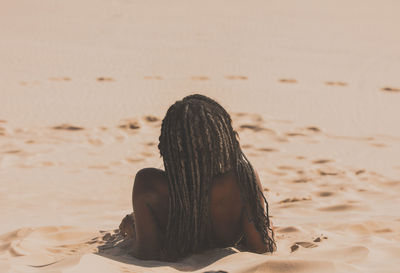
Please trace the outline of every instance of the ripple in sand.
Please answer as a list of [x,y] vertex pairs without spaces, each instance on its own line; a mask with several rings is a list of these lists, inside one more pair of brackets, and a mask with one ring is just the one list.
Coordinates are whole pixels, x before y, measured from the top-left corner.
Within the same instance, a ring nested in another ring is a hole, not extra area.
[[276,152],[279,150],[272,148],[260,148],[256,150],[259,150],[257,151],[268,152]]
[[341,87],[349,85],[345,82],[337,81],[327,81],[326,80],[325,85],[332,86],[341,86]]
[[310,131],[317,132],[321,132],[321,129],[317,127],[314,126],[310,126],[310,127],[305,128]]
[[145,121],[150,122],[154,122],[159,121],[159,118],[154,116],[146,116],[144,117]]
[[358,170],[354,173],[357,175],[358,175],[362,174],[366,172],[365,170]]
[[232,80],[247,80],[248,78],[247,76],[237,75],[229,75],[224,77],[227,79]]
[[388,228],[384,228],[382,229],[374,230],[375,233],[391,233],[394,231],[392,229]]
[[139,154],[145,157],[151,157],[154,155],[152,153],[148,152],[142,152]]
[[102,146],[104,144],[102,140],[98,139],[88,139],[88,142],[94,146]]
[[306,183],[310,181],[311,181],[311,179],[305,178],[299,178],[301,179],[296,179],[291,182],[296,183]]
[[297,242],[294,244],[301,246],[305,248],[315,248],[319,246],[315,244],[310,242]]
[[290,83],[292,84],[297,83],[297,80],[292,78],[283,78],[278,80],[280,81],[278,82],[285,83]]
[[253,148],[253,145],[251,144],[245,144],[240,146],[242,147],[240,148],[247,149]]
[[128,157],[124,159],[126,160],[124,161],[131,163],[135,163],[140,162],[145,160],[142,158],[132,158]]
[[285,203],[292,203],[302,201],[307,201],[312,199],[309,197],[299,198],[293,197],[295,198],[288,198],[283,200],[279,202],[280,204]]
[[246,129],[254,131],[254,132],[267,131],[271,133],[274,133],[274,131],[270,129],[264,127],[258,126],[260,125],[243,124],[239,126],[240,131],[241,130],[245,130]]
[[49,80],[52,81],[58,81],[56,82],[63,81],[67,82],[71,81],[71,78],[67,77],[50,77]]
[[191,78],[192,80],[203,81],[209,80],[210,79],[206,76],[192,76]]
[[334,212],[347,211],[355,208],[354,206],[347,204],[342,204],[340,205],[336,205],[324,207],[317,209],[321,211]]
[[322,197],[328,197],[334,195],[334,193],[333,192],[329,192],[323,191],[324,192],[319,192],[318,191],[317,196]]
[[297,228],[293,226],[287,226],[289,227],[284,227],[276,228],[276,231],[280,233],[292,233],[299,232],[301,231]]
[[4,153],[13,154],[20,153],[23,151],[19,150],[9,150],[4,152]]
[[91,165],[87,167],[90,169],[100,169],[98,170],[108,169],[109,167],[105,165]]
[[282,259],[278,260],[269,260],[254,268],[251,272],[261,272],[280,273],[284,272],[289,273],[289,272],[304,273],[315,273],[320,272],[329,273],[338,272],[335,267],[334,263],[329,261],[323,261],[301,260],[297,260]]
[[131,130],[135,130],[140,128],[140,126],[138,122],[133,120],[129,121],[129,120],[124,123],[118,126],[119,128],[124,129]]
[[311,163],[316,164],[323,164],[328,163],[333,161],[334,160],[326,159],[319,159],[321,160],[316,160]]
[[329,238],[326,236],[321,235],[321,236],[318,237],[313,240],[313,242],[320,242],[324,239],[325,240]]
[[144,79],[147,80],[160,80],[164,79],[160,76],[156,75],[157,76],[144,76]]
[[292,137],[303,136],[307,136],[305,134],[299,133],[290,132],[285,134],[287,135],[286,136]]
[[376,147],[382,148],[387,147],[387,145],[382,143],[372,143],[369,145]]
[[400,92],[400,88],[386,87],[384,87],[380,90],[387,92]]
[[116,80],[110,77],[98,77],[96,80],[100,82],[113,82]]
[[335,176],[340,174],[337,172],[330,172],[319,170],[319,174],[322,176]]
[[84,128],[82,127],[75,126],[67,124],[63,124],[58,126],[52,127],[52,129],[59,130],[76,131],[80,130],[84,130]]
[[280,166],[276,167],[280,170],[296,170],[296,168],[291,166],[281,165],[283,166]]

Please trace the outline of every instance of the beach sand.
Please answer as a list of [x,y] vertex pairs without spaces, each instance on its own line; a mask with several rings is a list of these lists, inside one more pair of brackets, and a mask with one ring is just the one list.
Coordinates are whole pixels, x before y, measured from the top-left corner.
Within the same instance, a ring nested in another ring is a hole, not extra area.
[[[398,272],[400,253],[400,106],[400,35],[398,31],[400,3],[356,0],[325,3],[318,1],[155,1],[151,3],[135,1],[35,1],[6,1],[0,13],[0,156],[0,272],[310,272]],[[129,255],[129,248],[116,231],[122,218],[131,211],[131,193],[135,172],[144,167],[163,168],[157,147],[161,121],[170,104],[191,93],[201,93],[216,99],[231,113],[234,127],[239,132],[241,147],[260,174],[275,229],[278,249],[276,253],[261,255],[230,249],[218,249],[189,257],[177,263],[138,260]]]

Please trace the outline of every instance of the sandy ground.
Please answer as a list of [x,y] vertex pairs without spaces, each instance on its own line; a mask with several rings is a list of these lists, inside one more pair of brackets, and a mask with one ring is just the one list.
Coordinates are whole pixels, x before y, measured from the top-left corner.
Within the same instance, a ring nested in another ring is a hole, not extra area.
[[[338,1],[326,3],[311,0],[297,1],[127,1],[26,1],[4,1],[0,16],[0,272],[174,272],[179,271],[216,272],[220,270],[231,272],[398,272],[400,252],[400,91],[400,32],[399,1]],[[144,262],[131,257],[115,231],[124,215],[131,211],[131,190],[135,172],[144,167],[163,167],[157,148],[161,120],[170,103],[190,93],[201,93],[213,97],[229,110],[241,138],[241,145],[260,175],[276,229],[278,251],[272,255],[260,255],[229,249],[221,249],[190,257],[178,263]]]

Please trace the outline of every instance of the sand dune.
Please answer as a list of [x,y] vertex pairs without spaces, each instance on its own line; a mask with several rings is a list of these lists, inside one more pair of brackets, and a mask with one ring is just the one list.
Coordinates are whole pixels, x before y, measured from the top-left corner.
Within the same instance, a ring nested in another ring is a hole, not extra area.
[[[101,0],[37,1],[4,1],[0,13],[0,272],[325,272],[399,272],[400,242],[400,106],[399,17],[400,1],[355,0],[321,1],[312,0],[294,1],[239,1],[209,0],[167,1]],[[242,148],[260,174],[275,228],[278,251],[272,255],[259,255],[231,249],[219,249],[193,256],[176,263],[137,260],[129,255],[128,242],[124,242],[115,230],[123,216],[131,212],[131,191],[135,172],[144,167],[163,167],[157,148],[161,120],[169,105],[187,94],[200,93],[216,98],[232,115],[235,129],[239,132]]]
[[[9,184],[1,192],[4,216],[7,221],[2,221],[2,231],[15,229],[0,236],[1,271],[20,272],[53,271],[72,272],[96,271],[101,272],[172,272],[180,271],[213,272],[220,270],[236,272],[377,272],[383,268],[387,272],[395,272],[394,263],[390,262],[383,265],[378,261],[392,261],[400,252],[399,241],[400,219],[396,206],[399,202],[400,181],[380,173],[359,160],[359,154],[380,155],[383,148],[372,146],[371,142],[383,143],[395,150],[400,149],[400,141],[377,136],[356,139],[336,137],[314,126],[302,127],[288,122],[265,120],[258,115],[240,113],[233,114],[235,126],[240,134],[244,150],[259,171],[270,206],[278,244],[278,252],[273,255],[260,255],[243,252],[233,249],[221,249],[188,258],[179,263],[144,262],[129,256],[129,246],[115,230],[123,215],[131,209],[129,193],[134,171],[145,166],[158,166],[162,164],[157,152],[156,143],[159,132],[160,117],[148,116],[123,119],[112,127],[101,127],[91,128],[68,124],[57,125],[45,128],[14,128],[12,124],[6,123],[2,125],[5,132],[0,150],[1,156],[1,170],[8,175],[1,179]],[[391,166],[390,150],[385,158],[386,167]],[[76,222],[77,226],[65,225]],[[26,177],[30,177],[31,181],[27,183]],[[349,153],[357,154],[354,158]]]

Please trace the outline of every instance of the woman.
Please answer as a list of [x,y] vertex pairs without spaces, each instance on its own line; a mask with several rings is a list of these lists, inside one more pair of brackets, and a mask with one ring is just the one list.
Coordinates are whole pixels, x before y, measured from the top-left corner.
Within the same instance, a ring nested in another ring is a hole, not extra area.
[[139,258],[173,261],[191,254],[214,248],[237,246],[256,253],[273,252],[276,248],[268,214],[268,204],[262,192],[262,188],[257,174],[241,150],[237,133],[233,130],[229,114],[215,101],[203,95],[190,95],[172,105],[168,110],[162,124],[158,147],[164,163],[165,171],[152,168],[143,169],[138,172],[135,178],[132,198],[134,214],[125,217],[120,225],[121,233],[133,238],[133,255]]

